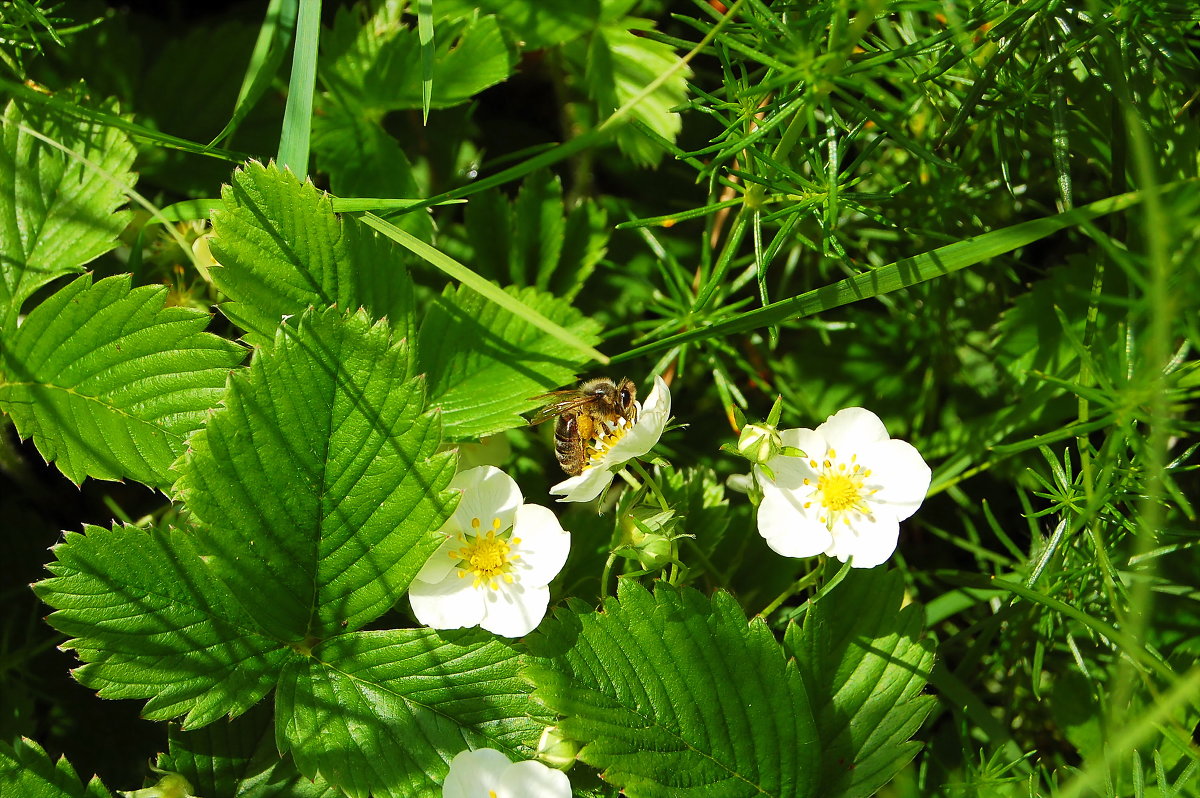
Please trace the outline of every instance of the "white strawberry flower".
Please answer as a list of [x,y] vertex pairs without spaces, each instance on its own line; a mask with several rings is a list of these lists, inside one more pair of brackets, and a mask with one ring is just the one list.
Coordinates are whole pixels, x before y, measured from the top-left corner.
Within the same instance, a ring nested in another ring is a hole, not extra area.
[[549,601],[549,583],[563,567],[570,547],[570,534],[563,530],[555,514],[545,507],[525,503],[515,480],[491,465],[464,470],[455,476],[449,486],[462,492],[460,503],[440,532],[446,540],[419,571],[410,587],[410,602],[418,621],[438,630],[479,626],[498,635],[515,639],[533,630],[544,617]]
[[931,471],[915,448],[905,441],[890,439],[881,419],[866,409],[856,407],[843,409],[814,429],[786,429],[779,432],[784,451],[752,469],[764,497],[758,509],[758,530],[770,547],[782,556],[803,557],[825,553],[858,568],[871,568],[884,562],[895,551],[900,523],[920,507],[931,481]]
[[476,750],[460,752],[451,760],[449,772],[443,786],[442,798],[571,798],[571,787],[566,773],[551,768],[535,760],[512,762],[501,752],[489,747]]
[[581,473],[552,486],[550,493],[559,497],[559,502],[586,502],[597,498],[611,482],[616,471],[627,462],[647,454],[661,438],[671,414],[671,393],[665,382],[656,376],[653,388],[643,404],[635,402],[637,409],[634,422],[630,423],[623,419],[616,425],[609,428],[590,450],[590,456]]

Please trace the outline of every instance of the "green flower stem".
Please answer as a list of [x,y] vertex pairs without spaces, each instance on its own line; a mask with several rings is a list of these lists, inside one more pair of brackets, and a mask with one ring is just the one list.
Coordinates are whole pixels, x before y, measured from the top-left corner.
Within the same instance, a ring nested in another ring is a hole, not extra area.
[[600,590],[600,599],[602,601],[608,597],[607,588],[607,584],[610,572],[617,556],[616,550],[612,550],[609,554],[602,571]]
[[690,548],[699,560],[707,573],[714,577],[717,581],[719,586],[723,588],[728,588],[728,579],[718,570],[707,556],[700,545],[693,538]]
[[657,481],[645,468],[638,460],[632,460],[627,466],[633,469],[641,478],[644,483],[655,497],[659,503],[660,507],[664,512],[672,509],[661,489]]
[[788,587],[766,607],[758,613],[758,617],[765,619],[778,608],[785,601],[797,593],[815,583],[823,573],[826,560],[823,556],[818,566]]

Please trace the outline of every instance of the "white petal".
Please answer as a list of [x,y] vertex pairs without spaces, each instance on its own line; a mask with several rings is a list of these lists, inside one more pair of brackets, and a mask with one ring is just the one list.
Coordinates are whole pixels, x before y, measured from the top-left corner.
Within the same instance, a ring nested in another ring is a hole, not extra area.
[[806,513],[796,503],[796,497],[770,484],[763,484],[764,498],[758,509],[758,529],[770,548],[783,556],[792,557],[808,557],[824,552],[832,541],[829,531],[816,517],[815,513]]
[[435,629],[452,629],[473,627],[479,625],[484,616],[484,603],[481,590],[474,589],[472,576],[458,577],[456,572],[447,576],[442,582],[433,585],[416,580],[411,584],[409,593],[410,601],[414,614],[421,623]]
[[585,502],[590,501],[598,497],[613,479],[613,474],[606,469],[595,467],[586,470],[581,474],[567,479],[551,487],[550,491],[551,495],[560,496],[558,502]]
[[828,442],[830,447],[840,451],[846,456],[872,444],[888,440],[888,433],[882,421],[871,411],[858,407],[844,408],[831,416],[815,430]]
[[559,573],[566,561],[571,541],[570,534],[564,530],[553,512],[544,506],[526,504],[517,509],[513,538],[518,538],[521,542],[516,544],[515,551],[520,557],[515,568],[521,584],[526,587],[545,586]]
[[449,488],[463,490],[463,495],[454,513],[455,531],[466,531],[471,529],[471,519],[479,518],[484,531],[491,529],[493,518],[500,518],[502,530],[511,526],[517,508],[521,505],[523,498],[517,483],[503,471],[492,466],[483,466],[462,471],[454,476]]
[[[809,442],[809,447],[804,450],[807,454],[811,449],[817,453],[805,458],[787,455],[779,455],[768,460],[767,466],[775,476],[775,485],[784,490],[800,490],[805,488],[803,480],[808,479],[814,484],[820,474],[809,464],[814,460],[818,462],[824,455],[825,447],[823,442],[819,438]],[[755,473],[759,478],[760,484],[766,475],[756,469]]]
[[659,414],[666,418],[670,416],[672,398],[669,388],[660,376],[656,376],[654,385],[643,406],[644,411],[651,414]]
[[448,555],[462,545],[455,537],[448,537],[430,557],[416,575],[415,579],[430,584],[437,584],[448,576],[458,562]]
[[656,377],[654,387],[640,409],[635,422],[629,432],[609,449],[593,468],[611,467],[644,455],[649,452],[661,437],[669,420],[671,409],[671,393],[661,377]]
[[877,491],[868,498],[868,502],[874,511],[889,514],[898,520],[903,520],[915,513],[924,500],[931,481],[931,471],[917,450],[910,444],[901,440],[888,440],[863,449],[858,461],[873,472],[864,487]]
[[851,517],[851,524],[846,525],[842,519],[838,519],[834,526],[834,544],[825,552],[843,562],[848,560],[853,556],[852,568],[872,568],[886,561],[897,548],[899,524],[895,519],[878,514],[873,522],[861,516]]
[[802,450],[808,458],[819,462],[823,459],[828,448],[828,444],[825,438],[816,431],[808,428],[780,430],[780,437],[784,446],[790,446]]
[[522,637],[536,628],[546,614],[549,598],[549,589],[545,586],[527,588],[519,583],[502,583],[498,588],[481,590],[484,598],[484,616],[479,625],[484,629],[500,636],[512,638]]
[[487,795],[489,790],[497,789],[504,774],[512,765],[509,759],[502,753],[494,749],[485,748],[473,751],[462,751],[451,760],[450,769],[443,786],[443,798],[475,798],[481,795]]
[[571,788],[569,780],[565,773],[551,768],[535,760],[527,760],[511,764],[502,775],[496,793],[498,798],[571,798]]

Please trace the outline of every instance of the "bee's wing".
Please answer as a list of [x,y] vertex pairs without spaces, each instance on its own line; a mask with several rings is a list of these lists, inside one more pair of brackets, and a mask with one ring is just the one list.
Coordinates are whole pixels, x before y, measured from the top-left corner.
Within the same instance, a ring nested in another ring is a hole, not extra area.
[[537,425],[584,405],[591,401],[592,397],[581,393],[576,389],[566,389],[532,397],[533,400],[554,398],[558,398],[538,410],[538,411],[530,421],[530,425]]

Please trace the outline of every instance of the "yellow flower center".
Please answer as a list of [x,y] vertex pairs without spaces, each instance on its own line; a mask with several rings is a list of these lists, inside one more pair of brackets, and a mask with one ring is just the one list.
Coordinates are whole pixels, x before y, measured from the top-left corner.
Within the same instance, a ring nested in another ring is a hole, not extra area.
[[510,584],[514,582],[513,565],[521,557],[514,550],[521,541],[511,535],[511,528],[503,530],[500,518],[493,518],[491,527],[485,534],[479,534],[482,526],[480,518],[472,518],[470,533],[460,533],[455,537],[464,545],[449,552],[450,558],[457,561],[459,578],[474,576],[473,587],[478,588],[484,586],[494,590],[499,588],[501,581]]
[[[804,507],[809,508],[815,499],[822,509],[820,519],[830,530],[839,516],[846,524],[850,524],[849,512],[856,512],[871,518],[872,512],[867,500],[878,489],[868,489],[865,484],[872,472],[858,464],[854,455],[846,462],[839,462],[835,449],[830,448],[822,462],[811,459],[807,463],[818,475],[815,488]],[[802,484],[812,487],[812,480],[805,478]]]
[[585,453],[587,461],[582,468],[586,470],[598,464],[605,454],[632,429],[632,423],[620,418],[616,424],[606,425],[600,435],[585,445]]

